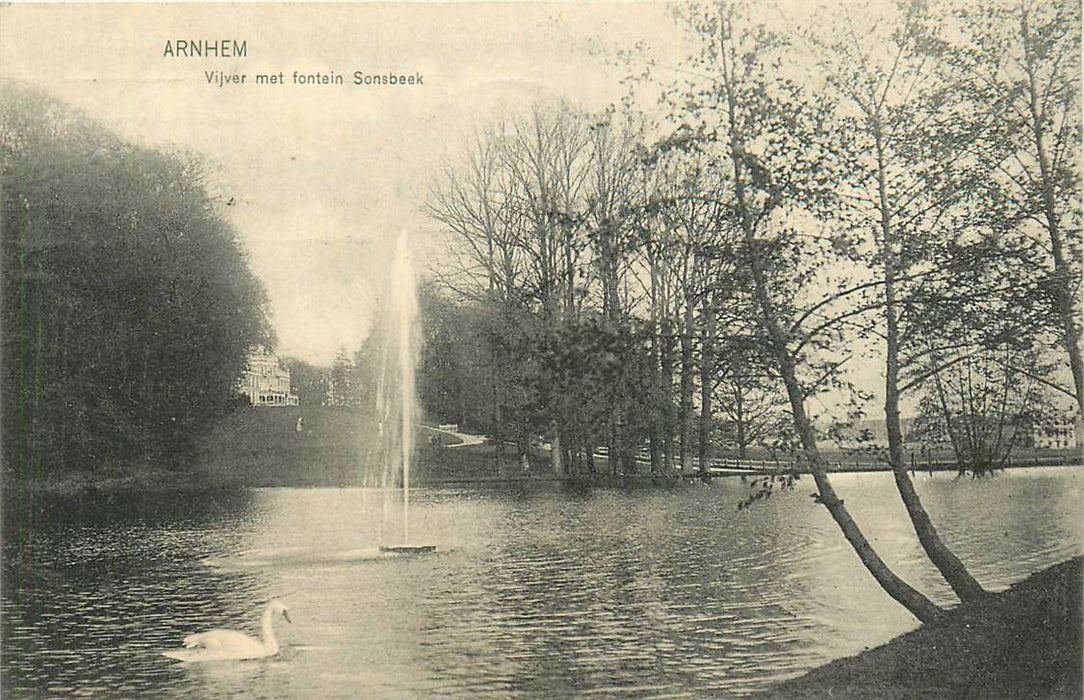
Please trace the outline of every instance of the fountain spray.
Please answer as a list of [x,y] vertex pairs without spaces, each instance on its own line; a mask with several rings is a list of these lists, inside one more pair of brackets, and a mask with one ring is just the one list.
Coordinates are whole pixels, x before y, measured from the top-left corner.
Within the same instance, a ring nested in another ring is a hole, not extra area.
[[403,529],[401,546],[380,548],[385,551],[403,553],[430,552],[436,549],[432,545],[409,545],[409,515],[411,470],[414,448],[413,440],[415,418],[418,305],[415,274],[407,235],[403,232],[398,238],[391,268],[387,299],[388,323],[386,329],[382,374],[378,391],[378,412],[384,447],[384,485],[386,495],[400,482],[402,489]]
[[399,381],[400,421],[400,461],[402,473],[403,505],[403,544],[409,543],[409,502],[410,470],[413,453],[413,436],[415,393],[415,344],[414,333],[418,312],[414,274],[406,234],[402,233],[398,238],[392,272],[392,301],[397,319],[397,357]]

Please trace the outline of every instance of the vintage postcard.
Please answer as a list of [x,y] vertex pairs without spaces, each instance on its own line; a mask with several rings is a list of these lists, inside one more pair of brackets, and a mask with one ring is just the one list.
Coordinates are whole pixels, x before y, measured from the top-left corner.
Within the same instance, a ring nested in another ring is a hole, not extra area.
[[0,687],[5,697],[560,698],[593,697],[1080,697],[1084,364],[1082,358],[1081,9],[1071,0],[781,0],[525,2],[3,4],[0,8],[2,550]]

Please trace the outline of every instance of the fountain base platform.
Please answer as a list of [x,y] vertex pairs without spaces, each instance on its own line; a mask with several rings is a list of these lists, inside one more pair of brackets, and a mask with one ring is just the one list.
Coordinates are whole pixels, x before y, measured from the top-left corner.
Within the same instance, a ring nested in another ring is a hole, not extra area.
[[213,568],[228,569],[249,569],[306,566],[326,566],[345,565],[375,561],[395,557],[437,553],[437,545],[397,545],[334,551],[321,551],[300,547],[291,547],[272,549],[256,549],[230,555],[211,557],[200,560],[203,564]]
[[382,553],[402,555],[415,555],[420,554],[435,553],[438,548],[434,545],[400,545],[396,546],[380,546],[379,549]]

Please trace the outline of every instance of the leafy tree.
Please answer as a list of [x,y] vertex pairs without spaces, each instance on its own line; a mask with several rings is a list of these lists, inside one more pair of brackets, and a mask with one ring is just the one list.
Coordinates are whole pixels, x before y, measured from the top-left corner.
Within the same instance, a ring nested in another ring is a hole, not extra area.
[[1051,410],[1048,396],[1037,382],[1011,369],[1003,357],[1012,354],[1011,349],[982,351],[934,375],[929,382],[930,386],[920,403],[918,422],[922,436],[932,442],[948,442],[952,448],[959,472],[982,475],[1005,466],[1016,446],[1023,444],[1032,430],[1043,426],[1049,421]]
[[486,369],[489,365],[480,308],[470,305],[459,305],[442,293],[434,284],[422,286],[420,295],[421,325],[424,336],[418,383],[419,398],[429,418],[441,423],[458,423],[462,429],[488,432],[492,429],[489,394],[491,381]]
[[322,406],[326,399],[328,375],[328,370],[311,364],[296,358],[284,358],[283,362],[290,372],[292,388],[298,397],[299,405],[308,406]]
[[3,155],[3,335],[5,435],[14,436],[5,464],[24,476],[64,469],[85,470],[108,464],[118,467],[150,459],[181,463],[199,435],[230,408],[250,347],[271,342],[262,287],[248,268],[235,231],[223,219],[205,189],[197,162],[191,158],[154,152],[121,141],[93,121],[45,95],[7,82],[0,86],[0,145]]
[[962,5],[956,12],[962,32],[949,57],[967,79],[966,88],[974,96],[973,107],[986,113],[995,128],[975,155],[994,173],[985,192],[991,199],[985,211],[989,237],[1003,255],[1020,263],[1013,273],[1003,295],[1016,291],[1013,305],[1031,310],[1039,300],[1046,310],[1032,318],[1040,324],[1032,332],[1049,329],[1068,357],[1073,386],[1071,392],[1080,413],[1084,413],[1084,361],[1081,354],[1081,117],[1080,94],[1081,56],[1081,7],[1071,0],[1000,0]]
[[900,415],[901,378],[916,357],[930,359],[923,346],[917,350],[918,329],[929,310],[911,290],[951,278],[955,265],[942,266],[935,255],[939,240],[953,235],[954,216],[965,196],[987,173],[975,164],[970,149],[986,130],[984,121],[971,119],[967,110],[953,109],[958,85],[939,57],[944,47],[925,2],[903,2],[892,12],[871,16],[847,7],[832,15],[829,27],[810,36],[830,92],[838,101],[834,116],[834,132],[847,137],[820,141],[838,178],[831,194],[832,220],[850,235],[841,242],[845,251],[869,270],[872,281],[855,289],[863,293],[844,314],[851,319],[862,319],[855,311],[877,310],[860,331],[878,335],[885,347],[885,413],[888,439],[888,458],[898,490],[924,550],[963,601],[984,595],[983,589],[941,540],[912,483],[905,463]]
[[787,215],[797,202],[816,202],[830,186],[831,171],[824,167],[823,155],[804,146],[824,139],[826,105],[804,94],[799,85],[773,72],[783,39],[745,20],[742,6],[723,2],[714,8],[692,8],[689,13],[690,26],[703,38],[701,54],[693,60],[689,71],[702,77],[678,96],[679,116],[695,131],[713,140],[725,156],[730,210],[744,246],[742,261],[759,316],[759,324],[788,398],[792,419],[809,469],[818,488],[818,501],[825,505],[856,553],[884,590],[921,620],[931,620],[939,615],[939,608],[892,572],[871,546],[832,487],[817,446],[817,435],[804,403],[818,382],[813,351],[830,349],[833,324],[822,324],[813,334],[801,327],[810,314],[800,315],[797,308],[808,296],[808,283],[826,272],[830,241],[817,242],[811,247],[789,227]]

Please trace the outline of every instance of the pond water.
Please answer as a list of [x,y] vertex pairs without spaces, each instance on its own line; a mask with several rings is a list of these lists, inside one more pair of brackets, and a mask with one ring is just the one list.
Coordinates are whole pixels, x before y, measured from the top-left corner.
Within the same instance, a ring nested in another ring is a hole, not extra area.
[[[804,477],[795,488],[740,512],[735,508],[746,489],[737,479],[667,490],[572,490],[553,484],[483,488],[431,488],[412,492],[411,542],[438,545],[439,553],[416,557],[334,560],[334,554],[375,547],[382,498],[362,489],[264,489],[238,499],[100,504],[77,515],[72,509],[15,542],[8,525],[4,553],[2,686],[14,696],[233,697],[694,697],[745,694],[883,642],[918,625],[913,618],[884,594],[858,562],[824,508],[812,502],[812,481]],[[997,590],[1084,550],[1080,525],[1084,471],[1075,467],[1011,470],[986,479],[955,479],[953,474],[917,475],[917,487],[943,537],[985,586]],[[898,573],[939,602],[951,604],[954,597],[922,555],[888,474],[834,475],[836,488],[883,557]],[[220,626],[258,633],[262,602],[275,594],[289,605],[293,624],[275,626],[283,652],[273,659],[183,665],[159,655],[190,633]]]

